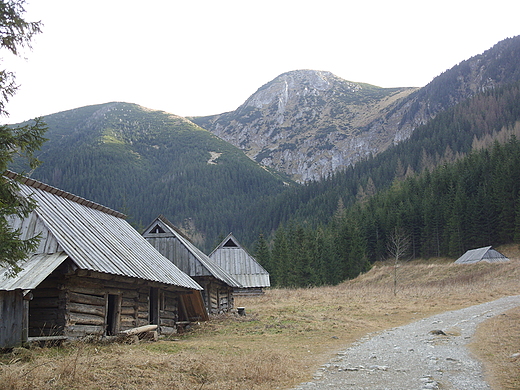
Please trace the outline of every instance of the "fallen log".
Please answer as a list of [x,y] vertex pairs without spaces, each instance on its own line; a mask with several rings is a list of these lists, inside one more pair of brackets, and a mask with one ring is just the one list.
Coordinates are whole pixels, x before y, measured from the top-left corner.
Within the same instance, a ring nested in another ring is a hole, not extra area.
[[157,329],[158,325],[146,325],[134,328],[123,331],[120,333],[127,335],[135,335],[147,332],[155,331]]

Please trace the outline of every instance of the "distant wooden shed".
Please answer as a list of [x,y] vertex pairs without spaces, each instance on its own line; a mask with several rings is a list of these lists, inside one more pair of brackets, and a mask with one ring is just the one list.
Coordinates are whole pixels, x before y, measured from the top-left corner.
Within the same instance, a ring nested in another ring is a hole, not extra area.
[[492,263],[497,262],[504,262],[511,261],[506,256],[499,252],[493,249],[491,245],[486,247],[470,250],[469,250],[463,255],[454,262],[457,264],[471,264],[479,262],[484,261]]
[[224,269],[209,259],[209,257],[200,250],[176,227],[164,216],[160,215],[144,230],[143,235],[156,249],[173,263],[180,269],[191,277],[204,288],[202,294],[208,313],[215,314],[230,311],[234,306],[233,290],[242,287],[240,283]]
[[236,238],[231,233],[210,253],[209,258],[230,274],[243,286],[235,289],[235,294],[239,295],[257,295],[263,293],[263,289],[270,286],[270,280],[269,273],[241,246]]
[[[115,335],[122,331],[149,324],[158,325],[159,332],[165,334],[176,333],[178,323],[208,319],[201,297],[202,287],[163,256],[126,222],[123,214],[103,206],[31,179],[23,178],[19,193],[27,197],[31,196],[37,203],[37,208],[26,218],[12,217],[9,224],[13,230],[20,229],[23,239],[40,234],[41,238],[38,249],[20,266],[24,269],[15,277],[7,277],[8,270],[0,268],[0,348],[14,347],[34,337],[46,336],[74,338],[90,335]],[[12,178],[17,175],[7,171],[6,178]]]

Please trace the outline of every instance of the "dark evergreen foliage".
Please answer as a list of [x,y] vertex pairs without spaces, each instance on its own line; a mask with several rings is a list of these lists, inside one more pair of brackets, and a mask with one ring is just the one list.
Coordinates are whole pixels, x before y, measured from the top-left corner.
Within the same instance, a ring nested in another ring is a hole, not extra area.
[[[252,233],[240,235],[243,240],[252,243],[259,234],[251,220],[251,209],[287,188],[280,175],[268,172],[249,159],[239,150],[183,118],[158,111],[146,110],[134,104],[120,103],[110,103],[72,110],[44,117],[50,129],[46,132],[49,139],[37,156],[44,162],[31,176],[36,179],[123,212],[129,215],[129,221],[139,229],[144,227],[160,214],[164,215],[176,225],[187,229],[198,245],[208,252],[219,235],[224,236],[233,231]],[[14,165],[13,170],[24,169],[22,165]]]
[[[319,182],[311,183],[280,195],[278,203],[272,202],[271,206],[279,211],[270,215],[283,215],[288,207],[293,222],[275,231],[270,268],[275,285],[304,286],[311,284],[334,284],[357,275],[369,267],[369,263],[386,259],[388,239],[396,227],[404,230],[410,239],[409,257],[458,256],[472,248],[513,242],[519,238],[520,144],[514,136],[504,145],[495,142],[490,149],[472,152],[472,147],[477,146],[487,137],[491,139],[502,129],[511,129],[520,122],[520,84],[513,84],[506,87],[487,91],[440,114],[428,124],[417,129],[410,139],[378,155]],[[406,175],[405,171],[422,173],[418,175]],[[307,263],[308,253],[313,260]],[[301,270],[312,268],[307,274]]]

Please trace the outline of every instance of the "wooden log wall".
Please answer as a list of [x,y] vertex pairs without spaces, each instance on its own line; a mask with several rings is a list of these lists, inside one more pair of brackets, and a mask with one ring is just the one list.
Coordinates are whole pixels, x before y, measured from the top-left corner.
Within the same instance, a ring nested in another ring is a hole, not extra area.
[[33,337],[54,336],[63,335],[63,332],[66,320],[65,321],[66,292],[64,288],[65,281],[64,274],[68,266],[62,265],[39,285],[37,289],[32,290],[32,298],[29,302],[29,317],[28,336]]
[[22,344],[23,331],[22,326],[24,310],[23,309],[23,293],[19,291],[0,291],[0,349],[16,347]]
[[215,278],[194,278],[204,289],[202,294],[207,311],[210,314],[215,314],[227,312],[234,307],[233,289],[229,286],[216,280]]
[[173,292],[167,291],[160,291],[160,308],[159,313],[160,317],[159,322],[159,330],[161,334],[172,334],[177,332],[176,324],[179,320],[179,304],[178,299],[179,295]]
[[211,314],[215,314],[227,312],[231,310],[234,306],[233,289],[227,285],[216,283],[208,283],[204,285],[205,291],[204,297],[206,301],[207,311]]
[[144,291],[140,290],[137,302],[137,317],[136,322],[138,327],[150,324],[149,301],[149,291]]
[[[109,305],[113,305],[110,310],[116,311],[115,317],[117,320],[113,332],[115,333],[150,324],[150,284],[145,281],[110,275],[84,271],[71,271],[71,264],[61,266],[41,283],[36,289],[32,291],[33,297],[29,304],[29,337],[56,336],[65,336],[75,338],[87,335],[105,335],[107,331],[107,323],[109,315]],[[179,319],[179,292],[159,289],[159,331],[164,334],[176,333],[176,323]],[[118,297],[109,303],[109,296]]]
[[70,278],[67,287],[68,301],[66,309],[67,320],[65,333],[69,336],[78,337],[88,334],[102,335],[106,333],[108,302],[108,295],[114,295],[119,297],[117,310],[119,320],[115,332],[122,331],[148,324],[148,300],[149,286],[122,281],[118,278],[108,277],[108,279],[92,277],[76,276]]

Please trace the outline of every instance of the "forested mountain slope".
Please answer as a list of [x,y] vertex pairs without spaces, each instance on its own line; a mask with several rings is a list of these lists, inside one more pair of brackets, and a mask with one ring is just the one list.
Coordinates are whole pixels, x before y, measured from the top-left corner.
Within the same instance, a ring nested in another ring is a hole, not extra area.
[[520,36],[503,40],[487,51],[462,62],[433,79],[428,85],[422,88],[381,88],[366,84],[346,81],[328,72],[309,70],[292,71],[281,75],[260,88],[241,106],[236,111],[208,117],[191,118],[198,124],[245,151],[249,157],[267,166],[281,170],[301,182],[320,179],[372,155],[376,155],[391,146],[408,138],[418,126],[425,124],[440,112],[487,89],[499,87],[520,80]]
[[336,173],[321,181],[308,183],[303,186],[291,189],[279,196],[276,202],[271,202],[270,215],[290,215],[293,220],[302,221],[314,225],[328,222],[338,207],[338,203],[346,207],[353,205],[357,200],[363,200],[387,188],[396,180],[400,180],[411,175],[422,173],[426,168],[430,170],[441,164],[450,163],[467,154],[475,147],[490,146],[495,139],[503,139],[518,131],[520,118],[520,87],[518,82],[504,87],[488,90],[439,114],[427,124],[417,128],[410,138],[373,157],[367,159]]
[[520,242],[520,124],[520,82],[503,87],[490,89],[438,115],[427,124],[418,128],[409,139],[368,160],[337,174],[322,182],[309,184],[294,193],[300,202],[294,202],[295,196],[288,196],[277,206],[280,211],[299,203],[290,213],[294,217],[272,235],[272,248],[268,244],[268,240],[258,240],[257,249],[260,260],[272,274],[274,284],[300,286],[337,283],[367,269],[371,262],[387,259],[390,239],[397,232],[408,241],[406,253],[401,254],[404,259],[418,257],[447,256],[458,257],[467,250],[483,246]]
[[[133,224],[138,227],[144,227],[161,213],[186,231],[202,249],[210,250],[220,236],[225,236],[231,231],[241,231],[248,220],[248,210],[261,199],[272,196],[284,190],[287,186],[279,175],[267,171],[246,157],[241,151],[184,118],[160,111],[150,110],[130,103],[109,103],[80,108],[46,116],[44,120],[48,125],[47,140],[38,155],[43,164],[32,173],[33,178],[126,213]],[[23,170],[21,166],[12,166],[16,170]]]
[[[393,181],[456,159],[470,152],[471,148],[496,137],[496,133],[518,121],[518,92],[520,36],[501,42],[486,52],[452,68],[421,89],[384,89],[365,84],[347,82],[327,72],[301,71],[287,73],[261,88],[236,112],[196,120],[204,126],[221,126],[227,132],[240,135],[240,147],[265,144],[255,158],[265,164],[272,151],[288,164],[299,164],[300,157],[311,165],[318,161],[326,165],[337,159],[331,153],[342,148],[360,160],[354,165],[335,165],[334,171],[319,181],[309,181],[302,185],[296,185],[246,157],[242,151],[184,118],[126,103],[110,103],[86,107],[46,116],[49,142],[45,143],[39,156],[44,164],[31,174],[34,178],[129,214],[129,221],[138,227],[146,225],[159,214],[163,214],[187,233],[202,250],[209,251],[216,242],[231,231],[249,248],[261,232],[269,239],[280,225],[290,220],[312,227],[328,224],[337,209],[351,206],[389,187]],[[385,145],[385,151],[364,149],[358,140],[369,135],[371,145]],[[307,149],[301,154],[303,144]]]

